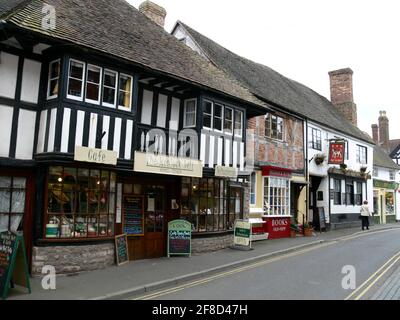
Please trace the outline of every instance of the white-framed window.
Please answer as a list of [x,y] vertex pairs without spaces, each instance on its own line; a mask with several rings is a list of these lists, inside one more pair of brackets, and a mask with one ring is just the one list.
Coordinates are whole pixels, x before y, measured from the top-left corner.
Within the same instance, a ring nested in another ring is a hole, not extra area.
[[103,88],[103,93],[102,104],[103,106],[115,108],[116,104],[116,100],[117,86],[118,83],[117,78],[118,74],[114,71],[105,69],[104,73]]
[[224,133],[228,134],[232,134],[233,132],[233,109],[228,107],[225,107],[224,112]]
[[252,172],[250,176],[250,203],[251,205],[255,205],[256,203],[256,172]]
[[59,89],[59,79],[60,75],[61,61],[60,59],[50,62],[49,66],[48,85],[47,95],[47,99],[51,99],[56,98],[58,97]]
[[263,197],[264,203],[264,207],[266,215],[273,216],[290,216],[290,180],[285,178],[275,177],[264,177],[264,193]]
[[197,100],[195,99],[187,99],[189,100],[185,100],[184,107],[184,127],[186,128],[195,127],[196,125],[196,116],[197,104]]
[[367,164],[367,147],[362,146],[358,145],[357,146],[357,154],[356,152],[357,163],[363,164]]
[[213,120],[212,122],[213,116],[213,104],[211,101],[205,100],[203,104],[203,128],[208,129],[213,129]]
[[235,136],[242,137],[243,129],[243,112],[238,110],[235,110],[234,126],[234,130]]
[[265,116],[265,136],[274,139],[281,140],[281,142],[284,138],[283,131],[284,133],[284,123],[283,118],[280,117],[276,115],[269,113]]
[[89,64],[87,65],[86,82],[86,91],[85,102],[87,102],[95,104],[100,104],[100,93],[102,74],[102,68],[94,65]]
[[223,130],[223,111],[224,107],[220,104],[216,103],[214,105],[214,114],[213,127],[215,131],[222,132]]
[[393,181],[397,180],[396,179],[395,174],[396,176],[395,171],[391,170],[389,172],[389,179]]
[[77,60],[71,59],[69,63],[68,83],[67,92],[67,98],[75,100],[81,101],[83,100],[84,78],[85,67],[85,63]]
[[311,128],[310,132],[309,139],[310,144],[309,145],[312,149],[322,151],[322,145],[321,130],[315,128]]
[[133,81],[132,76],[131,76],[121,73],[119,76],[118,104],[118,108],[122,110],[129,111],[131,110],[132,92],[132,87]]

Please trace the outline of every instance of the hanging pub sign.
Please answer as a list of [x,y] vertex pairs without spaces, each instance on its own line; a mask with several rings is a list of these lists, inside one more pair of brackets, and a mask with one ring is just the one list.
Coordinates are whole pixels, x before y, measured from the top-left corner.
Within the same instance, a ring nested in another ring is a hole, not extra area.
[[9,231],[0,233],[0,294],[2,299],[7,299],[9,288],[16,284],[27,288],[29,293],[31,292],[27,259],[23,236],[15,234]]
[[328,163],[331,164],[338,164],[336,165],[344,164],[345,147],[345,143],[343,142],[330,142],[329,153],[329,159]]

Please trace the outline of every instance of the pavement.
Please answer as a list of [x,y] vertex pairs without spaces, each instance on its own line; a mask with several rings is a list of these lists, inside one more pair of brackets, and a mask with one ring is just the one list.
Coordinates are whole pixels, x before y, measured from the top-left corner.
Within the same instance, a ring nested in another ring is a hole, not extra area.
[[337,240],[343,237],[364,233],[370,233],[387,229],[400,228],[400,223],[371,226],[369,231],[362,231],[358,228],[343,229],[320,233],[316,232],[313,237],[298,237],[254,242],[250,251],[235,250],[229,248],[209,253],[195,254],[190,257],[176,257],[134,261],[119,267],[115,266],[105,269],[88,272],[70,276],[56,276],[56,290],[44,290],[41,285],[42,278],[31,278],[32,294],[27,294],[26,289],[18,287],[10,290],[9,300],[54,300],[121,299],[197,279],[228,270],[232,268],[242,266],[268,258],[285,254],[306,248]]
[[371,300],[400,300],[400,266],[386,281],[380,288],[372,297]]

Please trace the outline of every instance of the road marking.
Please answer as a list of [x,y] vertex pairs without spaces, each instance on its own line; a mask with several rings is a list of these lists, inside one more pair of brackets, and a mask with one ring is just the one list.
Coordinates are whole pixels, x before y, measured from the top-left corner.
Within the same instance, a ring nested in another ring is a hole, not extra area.
[[[367,291],[371,289],[374,284],[389,270],[390,270],[392,266],[400,260],[400,251],[393,256],[385,263],[374,273],[355,290],[348,296],[344,300],[349,300],[361,290],[371,281],[372,281],[372,282],[366,289],[361,292],[361,294],[356,297],[355,300],[359,300]],[[389,264],[390,264],[383,272],[382,270]],[[377,275],[382,271],[382,272],[378,277]],[[394,260],[396,260],[392,263],[390,263]],[[374,281],[373,282],[374,277],[376,277]]]
[[241,267],[234,268],[234,269],[201,279],[177,286],[147,294],[136,298],[132,298],[128,300],[148,300],[176,292],[213,281],[214,280],[245,271],[252,269],[275,262],[295,256],[300,255],[312,251],[325,247],[333,245],[338,243],[338,242],[351,240],[365,236],[373,234],[392,231],[397,229],[388,229],[369,233],[362,233],[355,235],[347,236],[334,240],[330,242],[321,244],[310,248],[305,249],[291,253],[285,254],[281,256],[273,258],[267,258],[258,262],[254,263]]

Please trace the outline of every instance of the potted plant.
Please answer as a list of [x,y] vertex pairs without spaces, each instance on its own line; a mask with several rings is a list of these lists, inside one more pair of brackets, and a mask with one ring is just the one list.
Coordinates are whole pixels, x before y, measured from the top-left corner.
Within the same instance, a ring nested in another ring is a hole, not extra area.
[[340,164],[340,169],[344,172],[348,171],[347,170],[347,165],[345,164]]
[[363,173],[365,173],[367,169],[367,166],[361,166],[360,168],[360,172]]
[[317,165],[321,165],[324,161],[326,156],[324,155],[326,154],[321,153],[320,154],[316,154],[314,158],[315,162]]
[[311,225],[307,223],[305,223],[303,227],[304,229],[304,236],[313,236],[313,229]]
[[297,224],[291,223],[290,230],[291,238],[295,238],[296,237],[296,233],[299,232],[299,226]]

